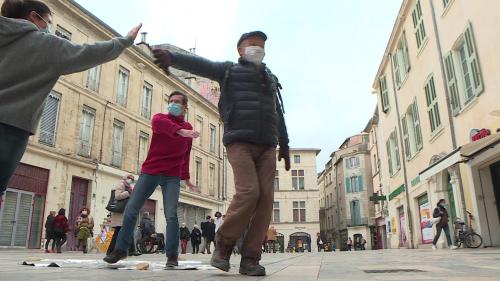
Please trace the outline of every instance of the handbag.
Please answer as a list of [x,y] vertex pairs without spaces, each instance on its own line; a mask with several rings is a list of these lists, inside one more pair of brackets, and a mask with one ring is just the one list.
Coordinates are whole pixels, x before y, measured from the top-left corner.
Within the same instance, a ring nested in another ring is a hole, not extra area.
[[121,200],[116,200],[115,195],[115,190],[111,190],[111,194],[110,198],[106,207],[106,210],[116,213],[123,213],[124,211],[129,198],[128,198]]
[[437,224],[441,221],[441,217],[437,217],[435,218],[431,218],[430,220],[433,225]]

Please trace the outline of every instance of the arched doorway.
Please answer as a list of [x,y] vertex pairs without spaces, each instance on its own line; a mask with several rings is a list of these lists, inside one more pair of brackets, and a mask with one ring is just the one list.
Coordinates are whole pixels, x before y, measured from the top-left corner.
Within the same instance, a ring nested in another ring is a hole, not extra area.
[[306,251],[311,252],[311,238],[310,234],[303,232],[297,232],[290,235],[289,240],[291,244],[292,248],[293,246],[296,252],[304,252]]

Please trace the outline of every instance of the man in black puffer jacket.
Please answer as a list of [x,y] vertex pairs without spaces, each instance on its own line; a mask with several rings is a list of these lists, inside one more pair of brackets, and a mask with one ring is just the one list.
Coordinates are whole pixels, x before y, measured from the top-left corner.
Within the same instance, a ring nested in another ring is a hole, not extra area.
[[267,36],[263,32],[253,31],[242,35],[237,44],[237,49],[240,56],[238,63],[224,62],[213,62],[197,56],[175,53],[160,49],[153,50],[157,64],[167,72],[169,66],[220,82],[221,96],[218,106],[221,117],[224,123],[224,131],[223,142],[226,147],[228,158],[233,168],[236,192],[228,209],[224,223],[219,229],[216,235],[216,247],[211,262],[213,266],[225,271],[230,271],[229,259],[236,242],[248,227],[242,249],[242,256],[239,273],[246,275],[265,275],[265,268],[258,264],[261,258],[261,243],[264,239],[269,226],[274,198],[273,188],[276,168],[276,147],[279,143],[278,160],[284,159],[286,171],[290,169],[289,142],[278,89],[281,87],[276,76],[262,63]]

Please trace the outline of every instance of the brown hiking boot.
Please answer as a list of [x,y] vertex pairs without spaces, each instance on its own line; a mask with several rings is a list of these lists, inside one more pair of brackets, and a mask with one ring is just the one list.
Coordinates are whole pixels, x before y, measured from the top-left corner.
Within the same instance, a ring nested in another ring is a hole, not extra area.
[[226,272],[228,272],[230,268],[230,264],[229,262],[233,249],[233,245],[224,244],[220,241],[217,241],[215,251],[214,251],[210,262],[212,266],[217,268]]
[[239,273],[243,275],[254,276],[265,276],[266,272],[264,267],[260,265],[258,260],[254,258],[242,257],[240,264],[240,266]]
[[167,260],[166,266],[169,267],[174,267],[178,266],[178,256],[169,256],[168,255]]

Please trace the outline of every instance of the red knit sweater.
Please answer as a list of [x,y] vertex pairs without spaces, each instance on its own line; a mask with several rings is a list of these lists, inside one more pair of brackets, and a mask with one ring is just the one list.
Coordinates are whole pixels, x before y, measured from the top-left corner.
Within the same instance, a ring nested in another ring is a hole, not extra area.
[[191,123],[185,122],[183,116],[176,117],[169,114],[158,113],[153,116],[152,121],[152,126],[153,134],[147,157],[142,166],[142,173],[153,175],[175,176],[179,177],[183,180],[190,178],[189,169],[190,153],[192,145],[192,139],[188,138],[182,137],[175,132],[181,129],[192,130]]

